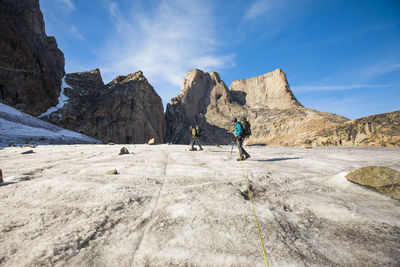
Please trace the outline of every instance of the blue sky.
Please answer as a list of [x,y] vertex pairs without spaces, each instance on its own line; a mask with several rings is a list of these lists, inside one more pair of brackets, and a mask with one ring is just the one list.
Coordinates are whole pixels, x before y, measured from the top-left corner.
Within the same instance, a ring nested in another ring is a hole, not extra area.
[[313,0],[262,0],[246,1],[204,0],[200,1],[170,0],[39,0],[46,25],[46,33],[56,37],[58,44],[65,56],[67,73],[99,68],[106,83],[118,75],[123,75],[141,70],[166,104],[180,92],[182,82],[187,71],[196,68],[209,72],[216,70],[229,88],[232,81],[258,76],[279,68],[285,71],[292,90],[299,101],[306,107],[339,114],[352,119],[400,109],[400,0],[369,1]]

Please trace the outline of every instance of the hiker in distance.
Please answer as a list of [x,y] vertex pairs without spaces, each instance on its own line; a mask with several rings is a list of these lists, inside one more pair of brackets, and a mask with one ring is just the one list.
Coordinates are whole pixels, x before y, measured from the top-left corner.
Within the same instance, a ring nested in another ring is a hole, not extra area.
[[198,126],[194,127],[190,126],[189,128],[191,131],[192,135],[191,148],[190,147],[189,151],[197,151],[196,147],[195,149],[194,146],[196,141],[199,146],[199,149],[200,151],[203,150],[203,149],[200,143],[199,138],[201,137],[202,131],[200,127]]
[[245,137],[243,128],[240,122],[239,122],[236,117],[232,118],[232,122],[235,126],[234,130],[235,132],[236,138],[235,138],[239,153],[239,158],[236,160],[238,161],[242,161],[247,159],[251,157],[250,156],[245,150],[243,147],[243,141]]

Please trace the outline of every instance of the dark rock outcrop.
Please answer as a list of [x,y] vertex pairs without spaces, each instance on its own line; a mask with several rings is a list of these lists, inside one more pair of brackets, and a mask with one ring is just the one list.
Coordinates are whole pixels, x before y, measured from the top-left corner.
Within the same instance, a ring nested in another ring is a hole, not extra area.
[[347,174],[346,177],[349,181],[365,186],[369,188],[388,195],[392,197],[400,200],[400,172],[390,168],[382,166],[370,166],[366,167],[363,167],[353,172]]
[[45,32],[45,27],[42,14],[39,7],[39,0],[1,0],[0,6],[0,101],[6,104],[16,108],[26,113],[36,116],[44,112],[50,107],[55,105],[61,89],[61,80],[64,75],[64,54],[58,49],[55,37],[48,37]]
[[128,143],[146,143],[149,139],[154,138],[157,143],[163,143],[165,134],[165,125],[162,102],[160,98],[153,88],[148,82],[141,71],[125,76],[118,76],[106,86],[102,80],[100,72],[98,69],[86,72],[66,74],[65,82],[72,88],[65,88],[64,93],[69,99],[67,104],[62,108],[50,114],[47,118],[53,123],[68,129],[102,140],[103,142]]
[[335,114],[321,112],[303,107],[297,100],[291,91],[284,72],[279,69],[264,75],[244,80],[233,81],[230,91],[216,72],[208,73],[196,69],[188,72],[179,95],[171,100],[166,109],[167,133],[166,141],[176,143],[188,143],[190,139],[190,132],[187,128],[191,125],[198,125],[204,129],[203,142],[207,144],[227,144],[233,139],[231,118],[246,116],[252,126],[252,136],[248,139],[248,144],[298,145],[302,145],[309,140],[314,133],[323,128],[346,122],[348,119]]

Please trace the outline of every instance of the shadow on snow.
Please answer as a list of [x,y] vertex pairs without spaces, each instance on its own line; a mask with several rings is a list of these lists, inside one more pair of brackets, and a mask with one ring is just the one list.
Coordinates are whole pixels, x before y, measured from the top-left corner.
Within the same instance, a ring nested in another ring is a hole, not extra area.
[[289,158],[288,157],[284,158],[279,158],[265,159],[261,159],[256,161],[263,162],[271,162],[280,161],[289,160],[302,159],[302,157],[293,157]]

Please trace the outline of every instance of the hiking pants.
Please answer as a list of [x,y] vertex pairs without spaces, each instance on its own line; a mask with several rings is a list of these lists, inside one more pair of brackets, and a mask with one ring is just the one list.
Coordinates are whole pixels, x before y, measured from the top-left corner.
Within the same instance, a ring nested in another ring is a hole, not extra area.
[[238,136],[236,142],[239,152],[240,159],[245,159],[249,157],[249,155],[245,150],[243,147],[243,139],[240,135],[239,138]]
[[191,143],[191,147],[193,150],[195,143],[196,141],[197,143],[198,144],[200,149],[202,149],[202,147],[198,138],[199,137],[195,137],[193,138],[192,139]]

